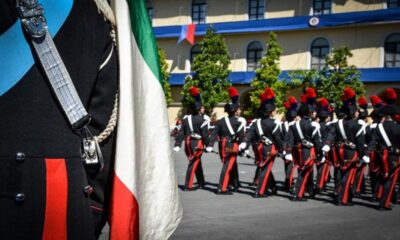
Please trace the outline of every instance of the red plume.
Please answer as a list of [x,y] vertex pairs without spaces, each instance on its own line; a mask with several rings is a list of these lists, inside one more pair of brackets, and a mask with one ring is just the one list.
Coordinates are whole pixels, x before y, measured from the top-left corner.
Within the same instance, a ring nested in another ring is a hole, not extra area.
[[307,95],[305,94],[301,96],[300,99],[301,103],[304,104],[307,102]]
[[290,102],[284,102],[284,106],[286,110],[287,108],[287,110],[290,109],[291,105]]
[[275,97],[275,95],[274,91],[270,88],[266,88],[264,91],[265,96],[267,99],[267,100],[271,99]]
[[199,89],[193,86],[189,88],[189,92],[192,97],[197,97],[200,93]]
[[358,104],[361,106],[369,105],[368,104],[368,102],[366,98],[364,97],[360,97],[358,100]]
[[352,88],[348,87],[344,89],[344,98],[345,100],[349,100],[355,97],[355,92]]
[[385,99],[390,100],[395,100],[397,99],[397,95],[395,90],[393,88],[390,88],[386,89],[386,90],[383,95]]
[[320,98],[318,102],[320,106],[325,108],[326,107],[329,105],[329,101],[325,98],[323,97],[321,98]]
[[260,98],[261,102],[264,102],[268,100],[267,96],[266,95],[264,91],[261,95],[260,93]]
[[373,106],[380,105],[378,104],[383,104],[383,101],[377,96],[375,95],[370,97],[371,103]]
[[288,100],[288,102],[291,104],[289,105],[297,104],[298,103],[295,97],[294,96],[290,96]]
[[230,86],[229,91],[229,95],[231,98],[234,97],[239,96],[239,91],[238,93],[237,89],[232,86]]
[[305,91],[305,96],[306,94],[308,98],[316,98],[317,96],[316,92],[314,88],[309,87],[309,89],[308,87]]

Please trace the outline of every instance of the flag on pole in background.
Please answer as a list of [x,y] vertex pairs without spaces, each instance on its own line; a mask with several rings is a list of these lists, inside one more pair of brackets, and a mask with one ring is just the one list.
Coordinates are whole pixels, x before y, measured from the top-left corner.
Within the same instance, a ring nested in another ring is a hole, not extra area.
[[195,24],[190,24],[188,25],[183,25],[181,29],[181,33],[179,37],[177,45],[178,43],[179,45],[182,41],[186,39],[192,46],[194,43],[195,32],[196,26]]
[[112,0],[117,26],[117,42],[119,54],[120,78],[120,108],[118,123],[116,153],[113,188],[113,192],[110,209],[110,240],[133,239],[168,239],[178,225],[182,215],[171,149],[166,104],[161,81],[156,42],[143,0]]

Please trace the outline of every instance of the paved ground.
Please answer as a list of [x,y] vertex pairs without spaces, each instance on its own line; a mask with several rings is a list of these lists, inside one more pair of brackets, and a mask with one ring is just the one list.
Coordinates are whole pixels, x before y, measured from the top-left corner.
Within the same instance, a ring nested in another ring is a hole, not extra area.
[[[255,168],[251,159],[243,158],[238,158],[240,176],[240,180],[243,187],[241,192],[228,196],[221,196],[214,193],[218,181],[221,168],[221,164],[216,154],[204,154],[203,163],[206,181],[208,182],[207,189],[190,192],[180,191],[184,214],[181,223],[170,239],[176,240],[199,239],[314,239],[360,239],[364,240],[371,239],[400,239],[400,204],[392,211],[379,211],[375,209],[376,204],[368,201],[368,194],[361,199],[354,199],[355,206],[349,207],[339,207],[333,204],[328,195],[318,196],[316,200],[310,200],[306,202],[290,202],[288,193],[278,190],[278,195],[263,199],[255,199],[251,196],[254,190],[248,186],[252,180]],[[187,161],[182,151],[175,154],[176,170],[179,184],[183,185],[187,165]],[[273,171],[279,185],[283,180],[283,160],[277,159]]]

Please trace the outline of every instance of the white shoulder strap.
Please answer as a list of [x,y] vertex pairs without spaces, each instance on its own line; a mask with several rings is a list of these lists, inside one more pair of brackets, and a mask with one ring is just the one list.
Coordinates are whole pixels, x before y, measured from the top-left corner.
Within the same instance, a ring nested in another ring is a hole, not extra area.
[[300,138],[302,141],[304,138],[304,136],[302,130],[301,131],[300,121],[296,121],[296,128]]
[[281,125],[281,122],[279,120],[275,120],[274,122],[276,125],[272,132],[273,135],[277,130],[278,130]]
[[342,119],[338,121],[338,125],[339,125],[340,132],[344,140],[348,139],[347,138],[346,134],[345,133],[343,122],[343,119]]
[[246,120],[242,117],[240,117],[239,116],[238,121],[242,123],[241,124],[237,130],[237,132],[240,132],[244,127],[245,129],[246,124]]
[[357,132],[356,137],[357,137],[361,134],[365,134],[365,130],[367,126],[367,125],[363,120],[359,120],[358,122],[361,127],[359,131]]
[[313,136],[318,133],[319,135],[320,136],[321,136],[320,131],[320,124],[316,122],[312,122],[312,126],[315,127],[314,132],[313,130],[312,136]]
[[231,135],[235,135],[235,133],[231,125],[230,121],[228,117],[225,117],[224,119],[229,131]]
[[381,134],[388,148],[389,146],[389,148],[392,147],[392,144],[388,136],[387,135],[387,134],[382,123],[378,124],[378,127]]
[[192,132],[195,130],[193,130],[192,115],[189,115],[188,118],[188,122],[191,133]]
[[261,137],[262,135],[263,137],[264,133],[261,126],[261,119],[258,119],[257,122],[257,128],[260,135]]

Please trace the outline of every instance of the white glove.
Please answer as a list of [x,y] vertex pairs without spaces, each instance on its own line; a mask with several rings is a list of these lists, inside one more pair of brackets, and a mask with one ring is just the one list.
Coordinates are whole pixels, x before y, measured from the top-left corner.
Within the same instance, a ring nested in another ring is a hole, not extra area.
[[179,146],[175,146],[173,149],[174,152],[179,152],[180,148]]
[[286,151],[282,151],[282,155],[285,156],[286,155]]
[[293,161],[293,157],[292,154],[286,154],[284,158],[286,159],[284,160]]
[[213,151],[213,147],[206,147],[206,152],[210,153],[211,152]]
[[322,150],[325,154],[326,153],[330,151],[330,147],[328,145],[324,145],[322,148]]
[[363,156],[362,159],[363,162],[367,164],[370,162],[370,157],[366,156]]
[[249,150],[245,150],[244,153],[245,156],[249,156]]
[[325,162],[326,160],[326,158],[324,157],[322,157],[321,162],[321,164]]
[[242,142],[239,146],[239,151],[241,151],[245,149],[247,145],[246,142]]

